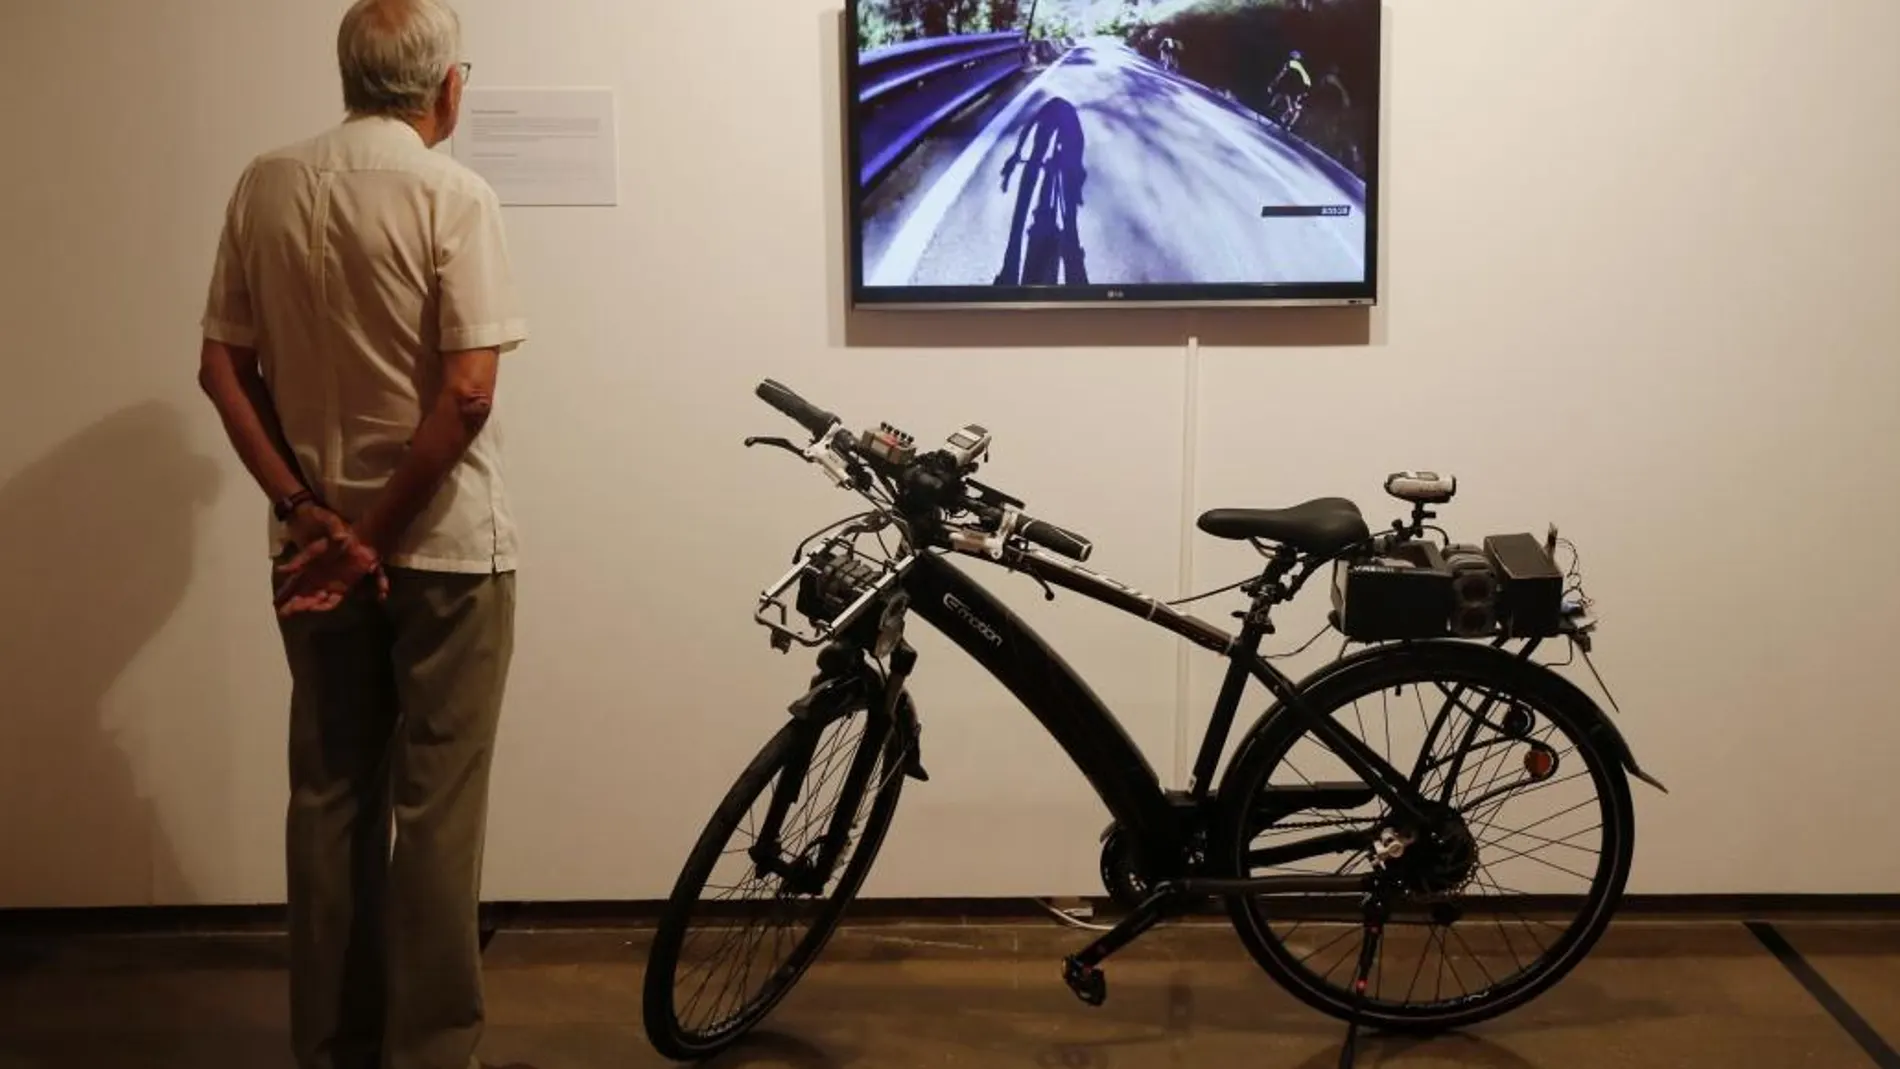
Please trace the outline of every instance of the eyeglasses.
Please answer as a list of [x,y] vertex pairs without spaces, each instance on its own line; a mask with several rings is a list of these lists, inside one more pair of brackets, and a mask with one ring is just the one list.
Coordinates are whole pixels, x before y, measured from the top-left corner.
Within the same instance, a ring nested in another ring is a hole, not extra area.
[[470,79],[472,75],[472,63],[467,61],[457,62],[456,67],[461,72],[463,84],[466,84]]

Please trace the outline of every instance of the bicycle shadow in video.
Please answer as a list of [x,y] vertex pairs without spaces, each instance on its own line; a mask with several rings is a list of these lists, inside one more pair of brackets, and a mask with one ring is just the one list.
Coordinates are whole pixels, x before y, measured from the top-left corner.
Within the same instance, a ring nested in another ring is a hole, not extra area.
[[1088,281],[1084,251],[1077,228],[1086,174],[1084,137],[1078,110],[1068,101],[1055,96],[1044,103],[1022,128],[1002,175],[1002,191],[1007,193],[1013,176],[1017,183],[1017,199],[1003,262],[995,281],[998,286],[1031,285],[1085,285]]

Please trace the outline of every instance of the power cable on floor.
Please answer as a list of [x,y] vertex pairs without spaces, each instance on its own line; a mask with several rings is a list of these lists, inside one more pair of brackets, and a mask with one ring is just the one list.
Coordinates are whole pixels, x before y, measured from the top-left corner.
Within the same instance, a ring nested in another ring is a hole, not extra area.
[[1091,924],[1070,912],[1059,908],[1043,899],[1035,898],[1030,900],[1062,924],[1078,930],[1100,933],[1112,930],[1112,926]]

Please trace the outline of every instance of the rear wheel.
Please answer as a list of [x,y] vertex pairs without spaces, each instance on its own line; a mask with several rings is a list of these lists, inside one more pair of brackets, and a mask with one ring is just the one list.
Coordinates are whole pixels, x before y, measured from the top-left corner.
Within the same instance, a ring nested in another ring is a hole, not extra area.
[[[1433,1031],[1467,1026],[1518,1008],[1556,984],[1589,952],[1608,925],[1626,883],[1633,851],[1632,804],[1618,746],[1593,702],[1549,670],[1470,643],[1441,642],[1382,649],[1310,686],[1306,699],[1404,774],[1451,820],[1436,843],[1421,836],[1383,866],[1381,881],[1390,912],[1374,941],[1360,896],[1236,896],[1229,913],[1242,940],[1264,970],[1309,1005],[1331,1015],[1395,1031]],[[1370,844],[1391,823],[1387,805],[1292,714],[1269,715],[1229,769],[1219,795],[1231,800],[1223,853],[1244,876],[1365,874],[1373,871]],[[1363,1008],[1354,987],[1362,966],[1366,968]]]
[[791,720],[766,744],[730,789],[693,849],[659,921],[645,976],[644,1019],[649,1041],[664,1057],[684,1061],[710,1057],[740,1040],[784,998],[823,948],[869,871],[895,811],[908,763],[902,734],[886,718],[870,715],[861,702],[823,725]]

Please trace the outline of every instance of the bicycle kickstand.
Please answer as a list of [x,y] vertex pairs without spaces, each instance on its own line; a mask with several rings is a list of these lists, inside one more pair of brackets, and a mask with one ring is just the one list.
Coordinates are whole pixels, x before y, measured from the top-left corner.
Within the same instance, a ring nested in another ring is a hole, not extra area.
[[1365,933],[1354,982],[1355,1005],[1348,1023],[1346,1038],[1342,1050],[1338,1069],[1354,1069],[1357,1041],[1364,1006],[1368,996],[1367,991],[1370,974],[1377,959],[1385,925],[1389,912],[1383,899],[1376,891],[1368,899],[1366,906]]

